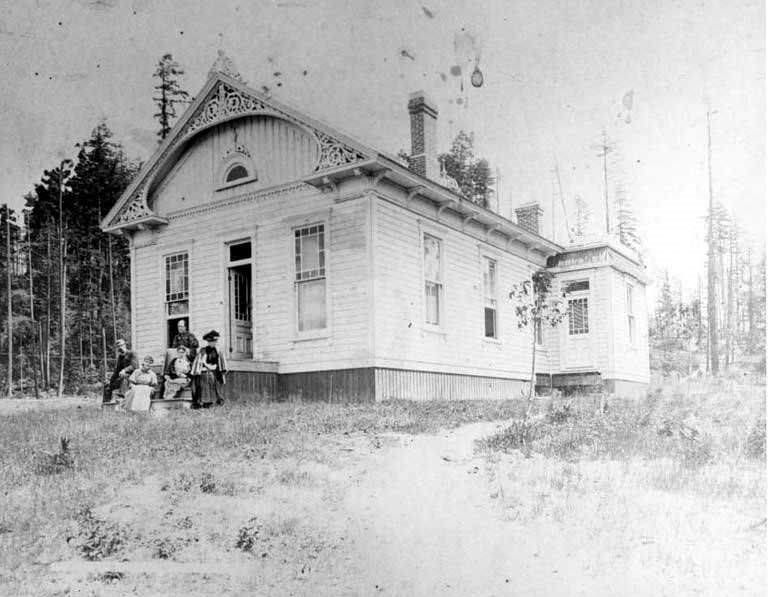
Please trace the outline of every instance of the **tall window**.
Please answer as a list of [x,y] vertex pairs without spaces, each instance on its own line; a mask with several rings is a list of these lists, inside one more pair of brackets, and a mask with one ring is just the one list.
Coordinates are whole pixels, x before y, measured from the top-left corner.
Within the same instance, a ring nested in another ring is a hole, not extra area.
[[441,325],[441,316],[443,296],[442,267],[442,244],[441,240],[428,234],[424,234],[423,242],[424,246],[424,267],[425,289],[425,305],[426,307],[425,318],[426,323],[434,325]]
[[295,283],[297,302],[297,313],[298,331],[304,331],[322,329],[326,327],[326,255],[324,229],[323,223],[294,230],[295,266]]
[[633,286],[627,283],[626,290],[626,306],[627,314],[628,336],[630,344],[634,344],[635,338],[635,318],[633,310]]
[[172,255],[166,257],[165,263],[166,269],[166,302],[167,316],[172,317],[186,315],[189,313],[189,276],[188,253],[185,252]]
[[483,256],[483,276],[484,298],[484,314],[485,338],[497,338],[497,264],[495,260]]
[[588,297],[568,299],[569,335],[589,334],[588,309]]

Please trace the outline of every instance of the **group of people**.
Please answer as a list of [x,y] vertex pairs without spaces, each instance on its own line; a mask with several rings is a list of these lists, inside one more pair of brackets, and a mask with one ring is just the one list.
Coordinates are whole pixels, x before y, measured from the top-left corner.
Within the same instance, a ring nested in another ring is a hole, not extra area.
[[226,382],[226,363],[223,353],[218,350],[217,343],[220,336],[216,330],[211,330],[201,338],[208,344],[200,348],[196,337],[188,331],[184,320],[179,320],[176,333],[167,354],[162,376],[162,395],[157,374],[151,369],[155,361],[151,355],[145,356],[140,365],[135,353],[129,349],[124,338],[116,341],[117,359],[113,373],[105,386],[104,403],[118,403],[124,410],[143,411],[149,410],[152,398],[173,399],[191,391],[193,408],[203,408],[222,404],[224,400],[223,387]]

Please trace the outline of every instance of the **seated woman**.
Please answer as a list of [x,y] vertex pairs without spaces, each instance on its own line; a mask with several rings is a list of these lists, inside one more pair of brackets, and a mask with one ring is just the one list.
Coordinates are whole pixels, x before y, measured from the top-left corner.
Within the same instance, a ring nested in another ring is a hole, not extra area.
[[152,357],[148,355],[143,360],[139,369],[133,371],[129,378],[129,389],[126,395],[124,407],[126,410],[139,411],[148,411],[150,406],[151,395],[156,387],[158,382],[156,374],[151,370],[151,366],[154,362]]
[[191,366],[188,357],[188,351],[187,347],[182,345],[177,348],[176,357],[170,361],[164,377],[165,382],[164,399],[172,399],[177,397],[185,388],[189,387],[191,381],[189,375]]

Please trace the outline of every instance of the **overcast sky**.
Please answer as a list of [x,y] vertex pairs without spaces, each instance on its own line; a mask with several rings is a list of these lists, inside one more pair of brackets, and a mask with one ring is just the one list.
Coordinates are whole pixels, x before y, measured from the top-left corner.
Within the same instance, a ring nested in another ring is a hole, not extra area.
[[[343,1],[326,0],[211,2],[89,0],[1,2],[0,19],[0,124],[4,133],[0,151],[0,201],[17,206],[46,168],[75,153],[74,144],[86,138],[99,119],[104,117],[131,156],[146,159],[156,146],[151,74],[160,55],[170,51],[186,70],[182,85],[193,95],[202,85],[218,48],[223,47],[251,87],[266,85],[275,96],[383,151],[409,150],[407,94],[421,88],[438,103],[440,151],[447,150],[452,136],[461,129],[475,132],[478,153],[501,173],[501,210],[507,217],[516,205],[535,200],[543,205],[549,233],[555,162],[560,166],[563,197],[570,206],[579,194],[591,204],[596,222],[602,221],[602,164],[594,147],[604,130],[616,142],[622,159],[609,170],[611,196],[615,182],[621,180],[638,213],[652,276],[663,267],[692,288],[704,261],[704,215],[707,201],[706,106],[718,112],[712,116],[713,175],[716,198],[734,211],[755,242],[765,242],[765,17],[762,2],[665,0],[607,1],[505,0]],[[484,74],[485,84],[476,90],[468,82],[476,63]],[[563,226],[562,213],[558,206],[555,224]]]

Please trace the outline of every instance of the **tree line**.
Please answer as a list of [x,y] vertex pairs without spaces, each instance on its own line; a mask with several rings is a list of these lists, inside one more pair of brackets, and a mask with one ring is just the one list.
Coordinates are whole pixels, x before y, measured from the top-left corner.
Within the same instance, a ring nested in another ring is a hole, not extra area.
[[[766,253],[749,242],[736,221],[722,205],[716,203],[711,215],[707,217],[707,228],[712,217],[711,250],[713,256],[702,268],[706,278],[700,276],[695,292],[686,294],[682,291],[680,282],[664,272],[658,281],[659,292],[654,311],[649,324],[652,369],[667,373],[691,374],[696,372],[716,374],[736,368],[765,373],[766,301]],[[712,337],[717,338],[717,344],[713,346]]]
[[[8,366],[0,368],[0,383],[10,396],[14,388],[24,393],[73,390],[101,383],[113,362],[115,340],[130,335],[130,267],[127,239],[102,232],[100,221],[114,205],[140,168],[140,162],[129,158],[105,121],[96,124],[88,138],[76,144],[74,158],[63,160],[43,172],[39,181],[25,197],[23,209],[18,213],[6,205],[0,207],[0,271],[6,289],[0,298],[3,320],[0,330],[0,360]],[[160,59],[152,76],[157,80],[153,97],[160,141],[166,137],[176,116],[176,104],[188,102],[188,96],[178,83],[183,70],[169,53]]]

